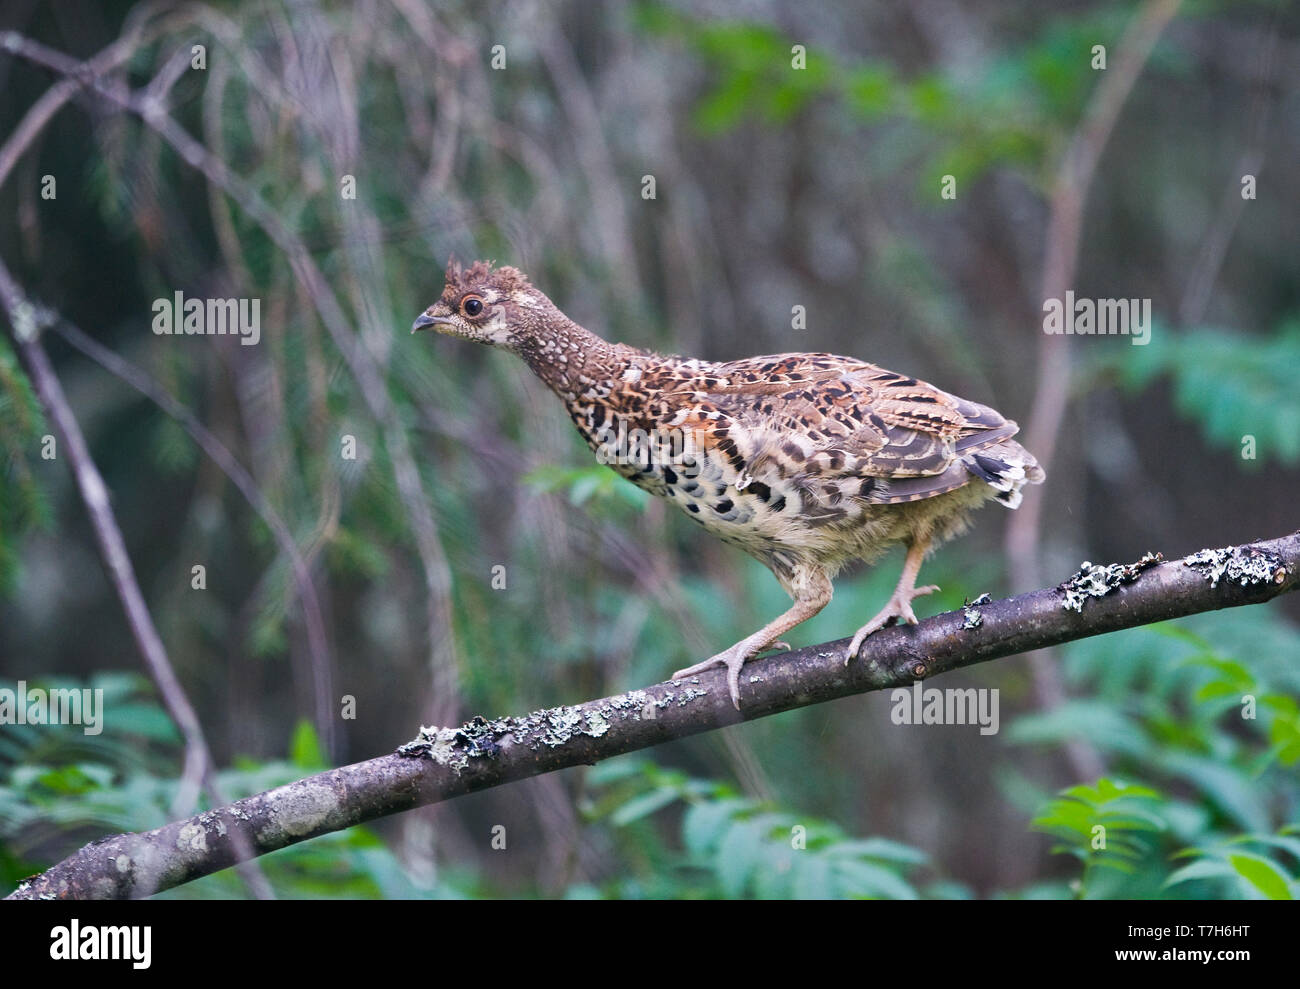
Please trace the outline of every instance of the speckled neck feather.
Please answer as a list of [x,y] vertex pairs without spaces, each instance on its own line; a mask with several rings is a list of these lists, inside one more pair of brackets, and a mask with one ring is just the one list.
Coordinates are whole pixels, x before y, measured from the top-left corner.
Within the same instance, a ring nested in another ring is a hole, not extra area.
[[581,398],[600,398],[609,394],[611,385],[624,371],[632,357],[643,352],[624,345],[610,343],[572,321],[551,304],[516,329],[515,350],[541,380],[566,402]]

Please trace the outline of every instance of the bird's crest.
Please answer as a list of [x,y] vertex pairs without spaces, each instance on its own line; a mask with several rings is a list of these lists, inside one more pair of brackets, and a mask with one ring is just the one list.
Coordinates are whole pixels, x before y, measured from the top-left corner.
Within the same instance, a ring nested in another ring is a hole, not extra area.
[[531,289],[531,285],[526,275],[511,266],[494,267],[494,262],[489,260],[477,260],[465,268],[453,255],[449,258],[445,274],[445,284],[443,299],[453,305],[468,291],[481,291],[488,288],[495,288],[500,296],[507,296],[520,289]]

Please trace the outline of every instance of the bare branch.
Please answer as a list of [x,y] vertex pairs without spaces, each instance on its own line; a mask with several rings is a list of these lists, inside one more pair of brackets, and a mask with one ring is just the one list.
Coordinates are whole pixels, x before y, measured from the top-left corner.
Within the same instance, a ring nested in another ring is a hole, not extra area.
[[[1113,67],[1103,74],[1084,116],[1062,158],[1052,193],[1041,286],[1042,299],[1064,299],[1076,276],[1083,226],[1083,211],[1095,172],[1120,114],[1159,37],[1180,8],[1181,0],[1148,0],[1132,20],[1120,42]],[[1042,333],[1039,343],[1035,397],[1024,442],[1050,473],[1069,400],[1072,367],[1066,338]],[[1021,508],[1008,523],[1006,546],[1010,572],[1016,586],[1033,586],[1042,580],[1041,562],[1038,555],[1045,490],[1028,491]],[[1054,708],[1065,700],[1065,691],[1050,656],[1030,656],[1030,665],[1036,695],[1044,708]],[[1091,776],[1100,775],[1101,760],[1094,750],[1079,741],[1068,742],[1066,751],[1077,772]]]
[[[216,780],[215,767],[198,717],[174,671],[138,583],[122,534],[109,501],[109,492],[93,460],[77,420],[39,340],[40,331],[52,321],[53,314],[32,304],[4,265],[0,261],[0,300],[12,327],[16,348],[23,360],[39,401],[62,437],[77,488],[85,506],[105,570],[119,598],[129,626],[146,667],[184,741],[184,765],[172,812],[182,813],[194,807],[200,787],[207,790],[215,803],[224,802]],[[257,868],[241,872],[259,898],[272,898],[270,886]],[[235,836],[235,845],[243,849],[248,847],[243,835]]]
[[523,779],[603,759],[753,719],[854,694],[905,686],[949,671],[1038,648],[1205,611],[1261,603],[1300,587],[1300,531],[1288,536],[1247,546],[1206,551],[1165,564],[1148,557],[1129,567],[1093,568],[1062,585],[979,606],[979,622],[965,610],[935,616],[916,625],[883,629],[867,639],[858,660],[844,664],[847,639],[771,656],[746,666],[740,713],[731,706],[723,670],[592,701],[489,721],[478,717],[458,728],[428,728],[397,753],[325,772],[149,832],[114,836],[89,845],[42,874],[24,881],[9,899],[131,898],[173,887],[230,866],[240,859],[240,839],[262,854],[373,819]]

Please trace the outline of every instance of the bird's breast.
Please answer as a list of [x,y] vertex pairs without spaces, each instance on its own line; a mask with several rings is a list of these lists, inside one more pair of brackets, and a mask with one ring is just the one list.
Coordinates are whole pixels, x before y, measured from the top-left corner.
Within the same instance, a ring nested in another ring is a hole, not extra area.
[[647,492],[667,499],[713,535],[766,561],[782,550],[821,558],[838,553],[846,527],[874,532],[879,509],[867,503],[861,477],[827,477],[809,467],[786,437],[784,445],[766,434],[752,433],[707,408],[693,408],[686,416],[645,404],[633,415],[598,396],[566,402],[570,416],[599,461]]

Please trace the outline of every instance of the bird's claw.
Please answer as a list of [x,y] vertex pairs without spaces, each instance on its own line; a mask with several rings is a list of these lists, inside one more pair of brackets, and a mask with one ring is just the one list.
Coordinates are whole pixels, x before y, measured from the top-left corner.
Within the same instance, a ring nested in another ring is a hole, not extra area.
[[727,670],[727,681],[731,700],[736,710],[740,711],[739,684],[740,671],[747,659],[754,655],[754,651],[744,641],[711,658],[674,673],[670,679],[677,680],[688,678],[718,666],[724,666]]
[[879,613],[857,631],[846,652],[844,663],[846,665],[857,656],[863,642],[868,636],[889,624],[896,619],[901,619],[911,625],[919,624],[911,604],[912,600],[941,590],[938,585],[927,585],[907,591],[896,590],[887,604]]

